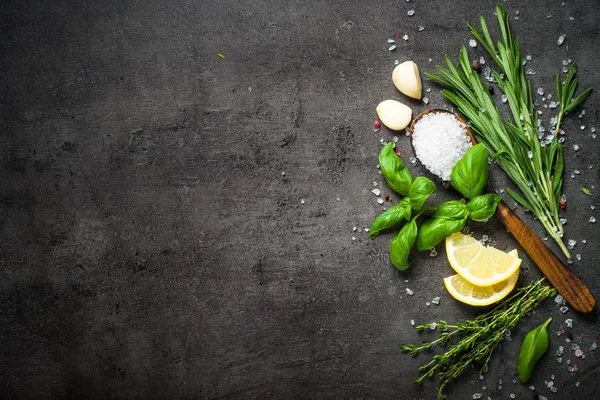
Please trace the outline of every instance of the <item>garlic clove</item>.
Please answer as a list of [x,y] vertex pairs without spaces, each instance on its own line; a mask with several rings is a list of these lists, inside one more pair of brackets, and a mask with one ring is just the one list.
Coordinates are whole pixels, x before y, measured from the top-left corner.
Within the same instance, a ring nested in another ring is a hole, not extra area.
[[377,114],[382,124],[393,130],[401,130],[406,128],[410,123],[412,119],[412,112],[411,108],[395,100],[387,100],[380,102],[376,109]]
[[407,61],[400,64],[393,69],[392,79],[395,86],[400,92],[410,97],[420,100],[422,93],[422,86],[418,68],[416,64],[412,61]]

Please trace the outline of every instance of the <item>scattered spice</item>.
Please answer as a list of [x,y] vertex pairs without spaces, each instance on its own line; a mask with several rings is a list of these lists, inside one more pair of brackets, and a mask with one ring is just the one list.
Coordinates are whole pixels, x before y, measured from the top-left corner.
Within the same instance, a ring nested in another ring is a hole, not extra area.
[[216,55],[222,59],[226,58],[225,57],[223,54],[219,53]]
[[590,190],[584,187],[581,189],[583,193],[587,195],[591,195],[591,194]]

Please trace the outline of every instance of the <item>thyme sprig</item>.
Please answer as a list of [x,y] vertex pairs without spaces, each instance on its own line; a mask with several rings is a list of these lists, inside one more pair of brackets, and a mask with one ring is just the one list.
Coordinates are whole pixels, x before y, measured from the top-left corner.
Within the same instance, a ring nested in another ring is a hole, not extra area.
[[462,46],[459,59],[459,67],[455,66],[449,57],[445,56],[447,67],[437,66],[438,75],[426,73],[427,76],[448,86],[451,90],[442,90],[443,95],[449,99],[467,119],[478,141],[484,143],[488,152],[518,187],[520,194],[510,189],[506,190],[517,202],[534,213],[567,257],[571,257],[562,239],[564,230],[559,218],[559,204],[562,188],[563,159],[562,148],[558,135],[564,116],[581,104],[592,93],[590,88],[574,98],[578,83],[575,78],[576,64],[572,64],[563,83],[557,74],[557,98],[559,106],[554,133],[549,141],[545,138],[533,104],[531,86],[524,69],[517,38],[511,34],[508,17],[501,4],[496,9],[502,40],[495,45],[484,18],[480,17],[481,33],[469,23],[468,28],[477,41],[481,44],[500,68],[501,72],[491,71],[492,76],[506,97],[512,119],[503,120],[498,109],[495,105],[487,86],[471,66],[466,47]]
[[429,363],[422,365],[418,370],[421,375],[412,381],[420,385],[425,379],[430,378],[437,372],[440,381],[437,390],[439,399],[443,399],[443,391],[451,381],[457,378],[473,363],[481,365],[480,370],[481,374],[486,373],[494,350],[498,348],[502,339],[508,330],[512,330],[522,317],[533,310],[546,298],[556,294],[556,290],[548,286],[542,285],[543,278],[532,282],[527,286],[519,289],[510,297],[504,300],[495,308],[487,313],[481,314],[474,319],[450,325],[445,321],[424,324],[416,327],[419,332],[438,328],[441,332],[438,339],[418,345],[408,344],[401,345],[400,349],[414,356],[424,350],[428,350],[437,345],[444,348],[456,335],[460,336],[460,340],[456,343],[449,346],[445,353],[434,355]]

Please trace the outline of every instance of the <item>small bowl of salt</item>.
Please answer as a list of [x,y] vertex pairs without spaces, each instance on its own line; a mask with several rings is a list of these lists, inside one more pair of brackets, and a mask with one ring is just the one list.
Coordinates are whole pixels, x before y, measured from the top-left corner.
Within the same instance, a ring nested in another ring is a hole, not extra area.
[[449,181],[452,168],[475,142],[473,135],[466,123],[454,113],[446,110],[432,109],[423,112],[414,119],[410,127],[411,144],[418,160],[433,174],[445,181]]

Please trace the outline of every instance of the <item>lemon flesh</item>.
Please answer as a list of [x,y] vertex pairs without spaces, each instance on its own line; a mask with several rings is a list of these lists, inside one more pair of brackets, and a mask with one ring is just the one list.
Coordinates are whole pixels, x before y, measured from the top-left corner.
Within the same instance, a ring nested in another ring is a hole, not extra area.
[[[508,295],[514,288],[518,279],[520,268],[507,279],[489,286],[476,286],[466,280],[457,274],[444,279],[444,284],[450,295],[457,300],[470,305],[477,306],[486,306],[499,301]],[[519,257],[516,249],[507,254]]]
[[479,242],[469,235],[465,235],[458,231],[446,238],[446,250],[448,259],[451,266],[464,280],[476,286],[492,286],[508,279],[518,270],[521,264],[522,260],[515,256],[492,247],[485,247]]

